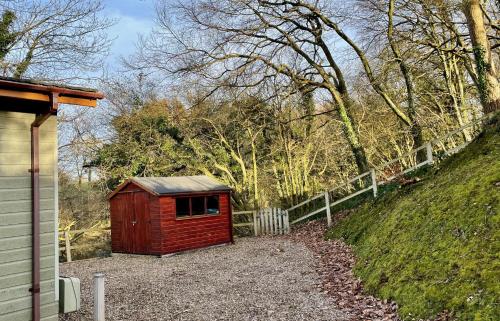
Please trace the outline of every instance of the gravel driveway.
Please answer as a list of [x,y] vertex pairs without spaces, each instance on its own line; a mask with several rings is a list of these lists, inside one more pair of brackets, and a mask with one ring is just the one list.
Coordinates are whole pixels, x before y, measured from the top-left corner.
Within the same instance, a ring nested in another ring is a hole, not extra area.
[[303,245],[283,238],[250,238],[238,239],[234,245],[202,250],[166,258],[121,255],[109,258],[85,260],[61,264],[60,273],[67,276],[78,276],[82,283],[82,309],[78,312],[60,316],[60,320],[92,320],[93,301],[91,291],[93,272],[104,272],[106,276],[106,320],[232,320],[346,320],[346,315],[335,308],[332,299],[321,292],[320,280],[314,269],[312,253]]

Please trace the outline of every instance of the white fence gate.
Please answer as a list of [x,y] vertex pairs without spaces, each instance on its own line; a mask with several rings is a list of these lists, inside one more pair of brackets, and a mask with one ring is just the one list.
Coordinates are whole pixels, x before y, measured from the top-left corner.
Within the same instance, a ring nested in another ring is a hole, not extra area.
[[264,208],[259,210],[253,210],[233,212],[234,217],[242,215],[247,217],[251,216],[251,222],[245,222],[233,223],[233,227],[248,227],[252,229],[255,236],[264,235],[282,235],[290,233],[290,227],[288,211],[278,208]]
[[256,235],[279,235],[288,234],[290,230],[289,219],[287,211],[280,208],[265,208],[259,210],[254,217],[254,223]]

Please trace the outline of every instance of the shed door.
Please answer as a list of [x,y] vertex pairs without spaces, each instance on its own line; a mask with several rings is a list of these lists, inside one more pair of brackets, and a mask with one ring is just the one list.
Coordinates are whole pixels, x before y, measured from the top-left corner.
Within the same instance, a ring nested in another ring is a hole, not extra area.
[[121,202],[122,206],[122,222],[121,240],[122,250],[127,253],[133,253],[133,240],[132,236],[134,231],[134,224],[133,226],[134,218],[134,193],[123,193],[123,198]]
[[148,254],[150,250],[151,236],[151,223],[149,209],[149,194],[146,192],[137,192],[132,194],[134,198],[133,201],[133,214],[130,226],[132,229],[129,234],[132,239],[130,253],[144,254]]
[[150,242],[151,224],[149,210],[149,193],[138,191],[140,192],[130,192],[119,194],[120,199],[119,204],[121,205],[119,209],[121,214],[121,223],[120,239],[121,251],[126,253],[145,254],[149,254],[150,246]]

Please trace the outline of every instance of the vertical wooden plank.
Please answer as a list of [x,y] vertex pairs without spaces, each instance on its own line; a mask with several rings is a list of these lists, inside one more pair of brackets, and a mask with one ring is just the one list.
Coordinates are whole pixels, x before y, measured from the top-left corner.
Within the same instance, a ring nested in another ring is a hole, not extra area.
[[269,215],[267,207],[264,211],[265,219],[265,232],[267,236],[269,233]]
[[252,212],[253,222],[254,236],[258,236],[259,233],[257,219],[257,213],[254,209]]
[[273,220],[274,208],[270,207],[269,210],[269,234],[273,235]]
[[259,208],[257,215],[258,213],[258,231],[259,235],[262,235],[263,234],[262,227],[262,214],[260,209]]
[[289,216],[289,215],[288,211],[286,209],[284,218],[285,226],[285,232],[287,235],[290,231]]
[[273,235],[277,235],[278,234],[277,225],[277,208],[273,208]]
[[269,208],[267,208],[266,211],[266,234],[269,235],[269,232],[271,229],[270,223],[269,225],[270,220],[269,220],[271,216],[269,212]]
[[324,193],[325,203],[327,219],[327,223],[329,227],[330,226],[332,225],[331,211],[329,197],[329,191],[325,191]]
[[269,233],[270,235],[274,234],[272,232],[272,219],[273,209],[271,208],[268,209],[269,227]]
[[274,235],[274,228],[273,224],[274,216],[274,208],[270,208],[270,234],[273,235]]
[[275,217],[275,227],[276,235],[279,235],[279,218],[280,208],[276,208]]
[[265,230],[264,234],[268,235],[268,215],[269,217],[268,213],[268,209],[267,208],[263,210],[264,216],[264,220]]
[[149,193],[145,192],[134,192],[133,206],[134,210],[134,219],[133,223],[134,229],[134,235],[131,236],[134,240],[134,253],[139,254],[149,254],[151,242],[151,223],[149,209]]
[[283,212],[281,208],[278,209],[277,217],[277,221],[278,225],[277,230],[277,234],[282,235],[283,233]]
[[72,262],[71,252],[71,248],[70,241],[69,232],[67,231],[64,232],[65,244],[66,258],[66,262]]
[[261,235],[265,235],[266,231],[265,226],[265,209],[260,209],[260,219],[261,217],[260,223],[261,231]]
[[274,233],[273,219],[274,215],[274,208],[270,208],[270,213],[269,211],[270,217],[270,234],[273,235]]
[[432,165],[433,163],[433,158],[432,147],[432,143],[430,142],[429,141],[426,145],[426,151],[427,159],[427,163]]
[[286,210],[282,210],[282,230],[283,234],[286,234],[286,224],[287,216],[287,212]]
[[375,169],[371,168],[370,170],[371,176],[372,185],[373,193],[374,197],[377,197],[378,190],[377,186],[376,175]]
[[263,209],[259,209],[259,231],[260,235],[264,235],[265,233],[264,221],[263,216]]
[[128,253],[134,253],[134,223],[133,225],[134,219],[134,208],[133,204],[134,200],[134,193],[125,193],[122,205],[123,207],[123,222],[122,243],[127,254]]
[[282,234],[286,234],[286,210],[282,210],[281,213],[282,227],[281,225],[282,230]]

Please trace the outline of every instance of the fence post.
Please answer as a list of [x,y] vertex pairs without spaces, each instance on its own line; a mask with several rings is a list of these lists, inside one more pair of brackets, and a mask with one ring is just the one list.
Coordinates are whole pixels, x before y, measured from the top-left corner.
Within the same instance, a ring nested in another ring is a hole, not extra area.
[[288,210],[285,210],[284,224],[285,226],[285,234],[288,234],[290,232],[289,215]]
[[329,196],[329,192],[327,191],[324,192],[325,203],[327,219],[327,223],[329,227],[330,226],[332,225],[331,211],[330,206]]
[[67,262],[72,262],[71,252],[71,248],[70,241],[69,232],[67,231],[64,232],[65,243],[66,261]]
[[432,143],[430,142],[429,141],[426,145],[426,150],[427,160],[428,164],[433,164],[433,160],[432,147]]
[[95,273],[94,276],[94,321],[105,321],[105,310],[104,289],[104,273]]
[[372,185],[373,193],[374,197],[377,197],[378,190],[376,178],[376,174],[375,169],[371,168],[370,171],[371,175]]
[[258,233],[257,215],[256,210],[253,210],[252,213],[253,218],[253,222],[254,226],[253,225],[254,231],[254,235],[257,236],[258,236],[259,231]]

